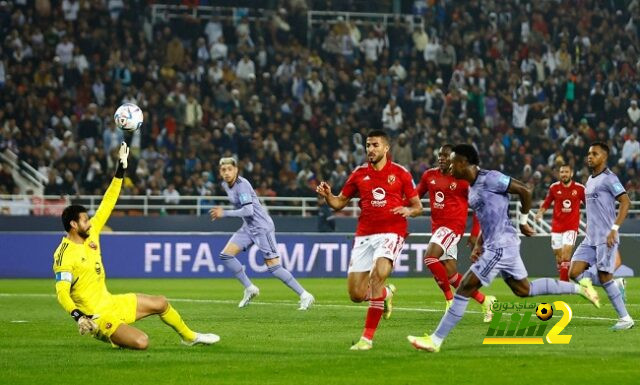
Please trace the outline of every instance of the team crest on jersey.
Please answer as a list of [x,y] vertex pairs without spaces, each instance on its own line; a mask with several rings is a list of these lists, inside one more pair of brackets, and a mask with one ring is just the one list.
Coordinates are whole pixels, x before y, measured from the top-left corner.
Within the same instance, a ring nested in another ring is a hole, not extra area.
[[89,244],[89,247],[94,250],[97,250],[97,246],[92,240]]
[[112,323],[108,322],[107,324],[106,322],[105,328],[108,329],[109,329],[113,326]]
[[393,184],[395,182],[396,178],[396,176],[392,174],[388,176],[388,182],[389,184]]
[[457,182],[452,182],[449,187],[451,191],[452,190],[455,190],[457,187]]
[[101,273],[101,269],[102,270],[101,266],[99,262],[96,262],[95,265],[95,270],[98,275],[102,274]]
[[572,190],[571,195],[573,196],[577,196],[577,194],[578,194],[576,190],[574,190],[576,189]]

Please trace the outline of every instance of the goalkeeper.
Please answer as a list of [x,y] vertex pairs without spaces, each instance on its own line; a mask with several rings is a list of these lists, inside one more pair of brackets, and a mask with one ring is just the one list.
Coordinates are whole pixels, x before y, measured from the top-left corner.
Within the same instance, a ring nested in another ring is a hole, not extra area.
[[150,315],[158,314],[162,321],[173,328],[187,345],[216,343],[220,339],[218,335],[195,333],[186,325],[179,314],[167,301],[166,297],[131,293],[113,296],[107,289],[105,282],[106,277],[102,260],[99,236],[115,205],[121,189],[129,151],[127,144],[123,142],[118,153],[119,161],[115,175],[94,216],[89,218],[86,208],[77,204],[65,208],[61,217],[67,236],[62,239],[54,254],[53,270],[55,274],[57,299],[66,312],[76,321],[80,334],[84,335],[89,334],[114,346],[135,349],[146,349],[148,345],[148,336],[140,330],[128,325]]

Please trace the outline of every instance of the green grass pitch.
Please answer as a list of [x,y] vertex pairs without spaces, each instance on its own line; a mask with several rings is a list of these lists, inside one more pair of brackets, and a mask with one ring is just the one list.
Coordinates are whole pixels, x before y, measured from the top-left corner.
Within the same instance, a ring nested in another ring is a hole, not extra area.
[[[243,292],[237,281],[226,279],[112,279],[107,282],[112,293],[135,292],[166,295],[194,330],[219,334],[222,339],[217,345],[189,347],[180,344],[178,336],[157,317],[151,317],[134,324],[150,336],[150,348],[143,352],[114,349],[107,344],[79,335],[72,320],[56,303],[53,280],[0,280],[0,367],[4,384],[201,384],[417,384],[588,383],[636,384],[640,382],[640,332],[638,328],[616,333],[607,330],[614,322],[615,314],[603,291],[599,289],[604,307],[597,309],[578,296],[537,297],[536,302],[565,301],[573,308],[573,319],[563,333],[574,335],[569,345],[481,345],[488,326],[482,323],[479,305],[471,302],[465,317],[449,337],[438,355],[415,351],[406,340],[407,334],[420,334],[434,329],[443,313],[444,303],[441,293],[431,278],[391,279],[399,287],[391,320],[381,320],[372,351],[355,352],[348,349],[360,336],[366,311],[366,304],[354,305],[348,299],[345,279],[304,279],[300,281],[316,296],[317,304],[308,312],[297,311],[297,297],[276,279],[255,280],[262,293],[248,308],[238,309],[237,304]],[[640,278],[628,279],[628,308],[633,318],[640,319]],[[498,296],[498,300],[517,301],[504,284],[497,280],[486,292]]]

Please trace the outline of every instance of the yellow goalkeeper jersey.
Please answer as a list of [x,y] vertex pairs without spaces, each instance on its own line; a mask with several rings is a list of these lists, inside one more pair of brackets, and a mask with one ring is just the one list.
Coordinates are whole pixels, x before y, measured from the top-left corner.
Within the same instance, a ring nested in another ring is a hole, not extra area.
[[[74,243],[65,236],[54,253],[53,269],[56,279],[56,287],[59,282],[67,282],[71,283],[70,294],[72,299],[78,309],[86,314],[99,314],[102,310],[107,309],[113,304],[113,297],[107,289],[105,282],[106,276],[101,256],[100,235],[102,229],[106,223],[118,199],[122,185],[123,178],[113,178],[95,214],[90,220],[91,225],[88,238],[81,244]],[[74,309],[64,309],[70,311]]]

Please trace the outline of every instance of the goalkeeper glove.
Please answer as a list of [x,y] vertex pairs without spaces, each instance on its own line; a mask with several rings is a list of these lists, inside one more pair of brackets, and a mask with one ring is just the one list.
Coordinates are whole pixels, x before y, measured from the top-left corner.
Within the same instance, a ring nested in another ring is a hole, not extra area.
[[70,313],[73,319],[77,322],[79,333],[82,335],[90,334],[94,334],[98,331],[98,326],[94,320],[99,317],[95,315],[87,315],[82,312],[78,309],[75,309]]
[[126,169],[128,165],[128,162],[129,148],[125,142],[122,142],[118,153],[119,159],[121,163],[123,168]]

